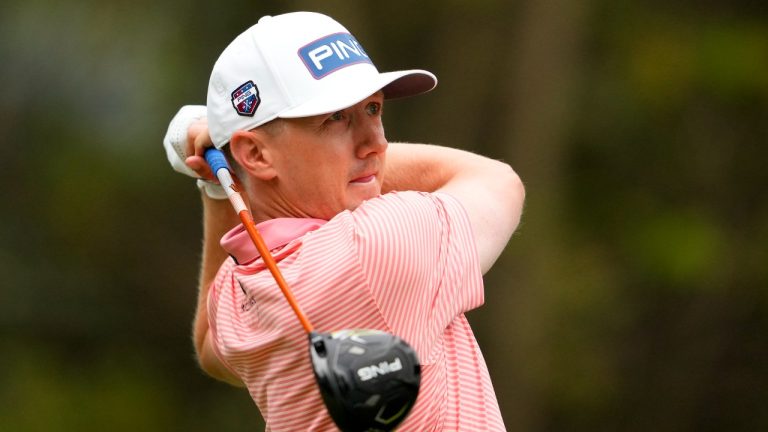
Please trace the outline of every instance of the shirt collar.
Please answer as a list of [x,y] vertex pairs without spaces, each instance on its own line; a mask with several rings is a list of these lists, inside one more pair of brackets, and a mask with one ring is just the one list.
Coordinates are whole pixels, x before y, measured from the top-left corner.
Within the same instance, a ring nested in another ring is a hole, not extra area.
[[[301,218],[277,218],[258,223],[256,227],[270,251],[286,245],[290,242],[320,227],[328,221],[319,219]],[[220,243],[227,253],[239,264],[247,264],[261,256],[250,238],[244,226],[240,224],[228,232],[221,238]]]

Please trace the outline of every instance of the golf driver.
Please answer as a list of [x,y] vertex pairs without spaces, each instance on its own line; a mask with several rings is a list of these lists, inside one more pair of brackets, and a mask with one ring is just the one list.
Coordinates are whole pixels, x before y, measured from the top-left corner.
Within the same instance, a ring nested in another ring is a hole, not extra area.
[[404,420],[416,401],[421,377],[420,365],[415,351],[404,341],[398,337],[383,331],[362,329],[349,329],[328,333],[317,332],[302,311],[255,226],[253,219],[235,183],[223,153],[217,149],[208,148],[203,155],[222,186],[250,237],[275,280],[309,337],[310,359],[323,401],[332,419],[342,431],[392,431]]

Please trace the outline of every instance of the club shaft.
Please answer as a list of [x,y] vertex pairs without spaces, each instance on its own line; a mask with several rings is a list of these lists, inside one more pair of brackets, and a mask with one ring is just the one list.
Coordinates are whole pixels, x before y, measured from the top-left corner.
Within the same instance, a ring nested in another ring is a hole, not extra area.
[[283,294],[307,333],[313,332],[313,327],[299,306],[295,298],[264,241],[256,228],[250,213],[246,210],[242,210],[239,214],[240,219],[263,260]]
[[257,229],[251,213],[245,205],[222,153],[218,149],[206,149],[205,157],[225,191],[255,247],[261,256],[266,266],[306,332],[309,333],[313,331],[313,327],[300,307],[277,265],[269,249]]

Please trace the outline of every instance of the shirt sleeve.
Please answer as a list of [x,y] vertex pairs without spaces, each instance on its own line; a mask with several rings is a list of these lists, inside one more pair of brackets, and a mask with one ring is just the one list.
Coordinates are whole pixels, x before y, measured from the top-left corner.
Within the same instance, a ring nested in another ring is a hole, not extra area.
[[228,297],[233,304],[232,298],[235,291],[233,286],[234,280],[234,269],[236,265],[233,259],[228,258],[219,269],[209,289],[207,301],[207,308],[209,329],[211,340],[211,345],[216,356],[227,369],[237,376],[241,376],[238,370],[230,363],[228,358],[222,351],[223,347],[227,346],[227,342],[221,330],[236,328],[239,326],[235,314],[231,313],[226,307],[220,310],[221,303]]
[[465,210],[457,200],[447,194],[412,192],[394,192],[366,202],[353,212],[355,223],[355,239],[362,268],[373,296],[392,331],[402,337],[418,351],[423,363],[430,360],[424,356],[432,352],[433,345],[458,315],[482,305],[484,299],[482,276],[471,226]]

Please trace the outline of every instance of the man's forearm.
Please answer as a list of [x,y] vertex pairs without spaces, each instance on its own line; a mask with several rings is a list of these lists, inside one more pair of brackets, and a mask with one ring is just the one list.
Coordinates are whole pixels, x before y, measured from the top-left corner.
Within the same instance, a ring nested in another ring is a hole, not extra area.
[[226,259],[228,255],[220,245],[220,239],[226,232],[238,224],[239,220],[236,216],[228,200],[219,200],[211,199],[203,192],[203,245],[199,281],[198,299],[194,327],[194,341],[196,350],[200,353],[208,327],[207,310],[207,303],[208,291],[221,265]]
[[466,166],[461,162],[465,160],[470,161],[481,156],[457,149],[433,145],[401,143],[390,143],[388,149],[382,189],[382,193],[400,190],[412,190],[426,192],[434,192],[443,186],[461,172]]

